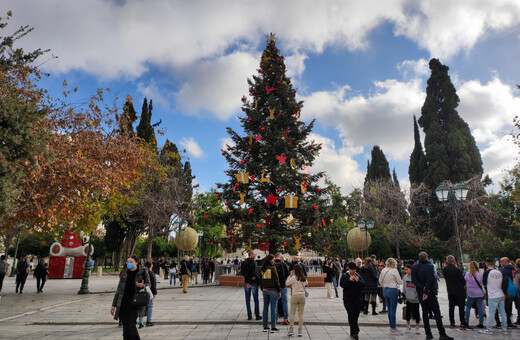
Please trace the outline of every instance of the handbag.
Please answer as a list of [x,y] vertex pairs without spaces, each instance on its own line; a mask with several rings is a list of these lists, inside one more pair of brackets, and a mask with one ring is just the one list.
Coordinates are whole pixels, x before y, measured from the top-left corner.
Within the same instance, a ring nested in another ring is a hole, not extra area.
[[305,297],[308,297],[309,295],[307,291],[303,282],[301,280],[300,282],[303,288],[305,293]]
[[150,299],[150,295],[146,290],[146,288],[135,293],[132,300],[132,305],[136,306],[137,307],[143,307],[148,305]]
[[405,320],[406,320],[407,306],[405,305],[403,305],[402,310],[402,319]]

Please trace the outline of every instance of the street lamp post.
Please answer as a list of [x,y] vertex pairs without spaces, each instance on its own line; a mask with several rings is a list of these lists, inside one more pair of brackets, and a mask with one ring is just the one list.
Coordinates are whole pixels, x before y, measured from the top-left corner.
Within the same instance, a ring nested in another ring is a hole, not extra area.
[[362,220],[357,223],[358,224],[358,228],[362,230],[364,229],[365,231],[365,235],[367,258],[368,256],[368,230],[374,228],[374,222],[372,221],[364,221]]
[[458,263],[459,267],[463,272],[464,268],[463,259],[460,236],[458,228],[457,217],[457,213],[455,208],[458,201],[463,201],[466,199],[468,191],[468,187],[462,184],[458,184],[454,187],[450,187],[441,185],[435,189],[437,197],[439,201],[444,202],[449,201],[451,207],[454,227],[457,246],[458,255],[459,259]]
[[87,254],[84,265],[84,269],[82,278],[82,282],[80,290],[79,289],[78,294],[90,294],[89,289],[89,280],[91,265],[90,257],[92,240],[93,232],[91,232],[90,235]]
[[344,237],[345,241],[345,263],[347,260],[347,244],[348,246],[347,239],[348,232],[347,230],[343,230],[342,233]]
[[201,230],[197,231],[197,232],[199,239],[199,243],[198,241],[199,247],[199,257],[202,257],[202,250],[201,239],[203,235],[204,234],[202,230]]

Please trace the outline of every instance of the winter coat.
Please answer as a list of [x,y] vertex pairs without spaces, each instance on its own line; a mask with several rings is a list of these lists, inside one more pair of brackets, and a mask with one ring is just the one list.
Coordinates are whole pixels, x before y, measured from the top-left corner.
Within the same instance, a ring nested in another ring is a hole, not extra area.
[[45,278],[48,274],[48,265],[47,263],[43,264],[39,262],[35,269],[33,275],[37,278]]
[[192,264],[190,261],[182,260],[180,263],[179,268],[179,275],[187,275],[191,276],[191,268]]
[[324,282],[328,282],[332,283],[333,282],[334,272],[333,268],[330,267],[330,265],[324,265],[323,268],[323,273],[327,274],[326,275],[325,279],[324,277]]
[[357,274],[359,278],[359,281],[350,281],[350,274],[348,270],[342,273],[340,281],[340,285],[343,289],[343,300],[351,303],[355,303],[361,305],[363,294],[362,292],[364,284],[364,281],[361,275]]
[[423,293],[429,295],[437,295],[438,291],[438,284],[434,274],[434,266],[429,261],[421,260],[412,267],[412,280],[416,285],[417,291],[420,297]]
[[242,262],[241,267],[241,273],[244,277],[244,280],[246,284],[260,283],[259,282],[259,278],[257,262],[253,259],[251,258],[247,258],[246,260]]
[[446,284],[448,295],[461,296],[466,296],[465,285],[466,285],[466,281],[463,276],[462,271],[453,264],[449,264],[443,268],[443,274]]
[[360,271],[364,281],[363,294],[374,294],[378,293],[378,278],[376,272],[373,267],[374,266],[369,265],[371,266],[365,267],[363,266]]
[[[120,280],[113,301],[112,306],[115,306],[116,308],[114,315],[114,319],[118,319],[125,289],[127,282],[127,274],[129,270],[125,267],[122,272]],[[144,268],[140,265],[138,265],[137,274],[135,278],[135,282],[129,283],[135,286],[138,281],[144,281],[144,285],[143,289],[150,286],[150,275],[148,274],[148,270]],[[148,306],[138,307],[138,316],[142,317],[147,316]],[[142,290],[136,286],[136,292]]]
[[276,268],[273,266],[269,265],[264,269],[266,270],[261,271],[261,275],[260,286],[262,290],[265,289],[276,290],[279,292],[281,291],[280,282]]
[[288,265],[284,262],[280,260],[275,260],[275,264],[274,264],[277,270],[281,288],[286,288],[286,284],[285,283],[287,278],[289,277],[290,273]]

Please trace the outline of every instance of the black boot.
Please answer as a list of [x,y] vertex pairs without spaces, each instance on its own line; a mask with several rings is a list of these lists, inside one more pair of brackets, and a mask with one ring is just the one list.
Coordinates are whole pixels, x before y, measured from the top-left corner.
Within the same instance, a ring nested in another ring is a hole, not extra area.
[[368,309],[369,301],[364,301],[364,305],[363,314],[367,315],[368,313]]
[[372,308],[372,315],[378,315],[378,313],[376,311],[376,302],[371,302]]

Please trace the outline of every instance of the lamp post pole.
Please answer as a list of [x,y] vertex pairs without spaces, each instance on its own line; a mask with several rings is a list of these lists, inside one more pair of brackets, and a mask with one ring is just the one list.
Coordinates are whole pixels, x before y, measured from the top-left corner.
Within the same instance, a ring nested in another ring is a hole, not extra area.
[[197,233],[199,237],[199,242],[198,240],[199,248],[199,258],[202,258],[202,250],[201,239],[203,235],[204,234],[202,230],[198,230],[200,231],[197,231]]
[[90,235],[87,254],[84,265],[84,269],[82,278],[82,282],[80,290],[79,289],[78,294],[90,294],[89,289],[89,280],[91,265],[90,260],[90,256],[92,240],[93,232],[91,232]]
[[368,249],[368,230],[373,228],[374,226],[374,222],[372,221],[366,221],[362,220],[358,222],[358,229],[359,227],[362,231],[364,228],[365,232],[366,251],[367,255],[366,256],[367,258],[369,256]]
[[463,257],[460,237],[458,225],[457,220],[457,216],[456,207],[457,201],[465,201],[468,191],[468,187],[462,184],[457,184],[455,187],[439,186],[436,189],[436,194],[440,202],[444,202],[449,201],[452,212],[455,236],[457,245],[458,259],[458,265],[461,270],[464,271]]
[[343,230],[342,233],[345,239],[345,262],[347,262],[347,237],[348,233],[347,230]]

